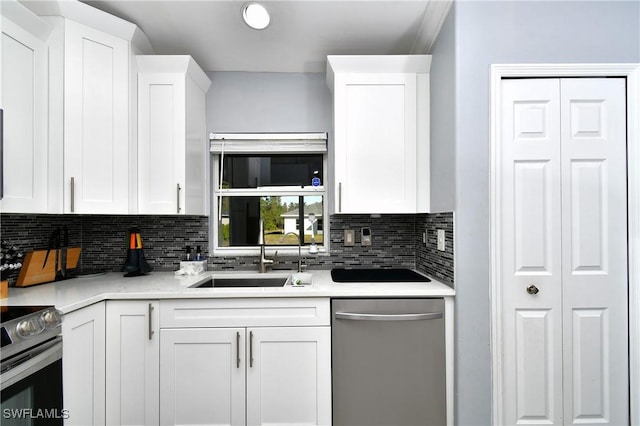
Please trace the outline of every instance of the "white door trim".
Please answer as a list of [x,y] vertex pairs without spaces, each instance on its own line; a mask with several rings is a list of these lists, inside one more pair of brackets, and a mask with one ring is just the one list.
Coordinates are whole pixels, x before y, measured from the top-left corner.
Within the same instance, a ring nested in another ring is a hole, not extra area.
[[627,130],[628,204],[629,237],[628,241],[629,277],[629,306],[630,394],[631,424],[640,424],[640,352],[640,120],[640,64],[634,63],[625,64],[491,64],[490,123],[490,136],[491,158],[490,166],[491,224],[491,340],[492,362],[492,410],[493,424],[498,425],[503,424],[501,400],[499,396],[503,394],[501,369],[502,365],[501,353],[502,339],[499,325],[502,321],[499,303],[501,282],[499,258],[501,235],[499,209],[496,201],[500,199],[500,160],[499,146],[501,123],[500,111],[501,87],[501,79],[508,77],[594,77],[617,76],[627,77]]

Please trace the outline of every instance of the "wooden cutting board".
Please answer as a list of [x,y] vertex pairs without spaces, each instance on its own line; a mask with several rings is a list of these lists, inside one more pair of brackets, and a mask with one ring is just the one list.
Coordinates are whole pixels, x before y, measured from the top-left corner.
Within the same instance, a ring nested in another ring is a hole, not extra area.
[[[48,250],[38,250],[26,253],[26,255],[16,283],[16,287],[24,287],[54,281],[56,276],[56,260],[61,258],[62,249],[52,249],[49,253],[46,264],[42,267]],[[67,247],[66,271],[77,267],[81,249],[78,247]],[[61,269],[60,264],[58,269]]]

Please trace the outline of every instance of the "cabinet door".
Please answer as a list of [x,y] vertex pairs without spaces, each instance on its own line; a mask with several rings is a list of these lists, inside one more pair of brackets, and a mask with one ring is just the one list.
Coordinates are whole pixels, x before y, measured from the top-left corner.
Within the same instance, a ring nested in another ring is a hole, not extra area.
[[162,390],[160,398],[160,424],[186,425],[191,424],[245,425],[245,328],[224,328],[218,329],[208,328],[192,329],[160,329],[160,385]]
[[38,213],[45,213],[47,209],[47,80],[47,51],[45,42],[6,18],[2,16],[2,58],[1,65],[2,85],[1,90],[2,96],[4,144],[3,148],[3,198],[0,205],[3,212]]
[[65,420],[65,425],[105,425],[105,303],[101,302],[64,315],[62,326],[63,344],[63,388],[64,406],[71,416]]
[[129,99],[128,95],[129,81],[129,46],[127,41],[66,19],[65,23],[64,128],[64,158],[65,212],[86,213],[128,213],[129,133]]
[[335,209],[337,213],[416,213],[416,135],[417,130],[416,74],[349,74],[335,75],[334,103],[335,151]]
[[159,423],[159,352],[158,301],[108,301],[106,309],[106,418],[107,424],[134,425],[150,425]]
[[283,424],[331,425],[331,368],[330,327],[276,327],[274,328],[248,328],[247,405],[247,425]]
[[165,73],[144,73],[139,75],[138,88],[139,160],[139,214],[175,214],[184,213],[185,199],[185,102],[186,98],[185,87],[185,76],[181,74]]

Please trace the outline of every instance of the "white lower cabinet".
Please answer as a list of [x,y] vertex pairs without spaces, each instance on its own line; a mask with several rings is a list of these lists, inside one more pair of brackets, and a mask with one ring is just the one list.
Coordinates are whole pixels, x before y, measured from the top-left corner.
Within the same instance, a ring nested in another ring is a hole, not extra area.
[[249,343],[247,377],[247,425],[287,424],[304,425],[331,425],[331,380],[330,327],[325,327],[292,327],[252,328],[247,330]]
[[[245,330],[228,328],[162,329],[161,331],[161,368],[160,423],[165,424],[185,425],[192,424],[245,425],[245,370],[244,345]],[[239,358],[242,349],[242,359]]]
[[65,420],[65,425],[105,425],[105,302],[100,302],[65,315],[62,323],[63,345],[63,396],[64,408],[69,412],[69,418]]
[[161,371],[160,423],[181,425],[192,424],[240,425],[292,424],[303,425],[327,425],[331,424],[330,377],[330,327],[257,327],[245,328],[161,329]]
[[[268,424],[331,425],[331,358],[328,300],[300,299],[272,299],[266,300],[248,299],[244,300],[186,300],[161,302],[160,361],[160,424],[264,425]],[[192,324],[181,328],[179,324]],[[230,326],[235,321],[239,327]]]
[[158,301],[143,301],[108,301],[106,307],[106,396],[105,400],[106,412],[106,423],[116,425],[157,425],[159,421],[159,344]]
[[64,423],[71,425],[192,425],[196,424],[221,425],[331,425],[331,350],[329,300],[308,298],[266,299],[117,300],[97,303],[65,315],[63,323],[63,374],[64,406],[71,416]]

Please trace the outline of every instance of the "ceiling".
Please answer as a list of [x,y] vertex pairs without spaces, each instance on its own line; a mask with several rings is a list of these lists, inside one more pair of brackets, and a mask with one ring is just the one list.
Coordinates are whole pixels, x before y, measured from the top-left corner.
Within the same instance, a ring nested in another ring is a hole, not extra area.
[[205,71],[298,72],[325,72],[326,56],[332,54],[419,54],[428,53],[453,0],[354,0],[350,1],[328,0],[262,0],[271,15],[271,25],[263,30],[253,30],[242,21],[241,10],[246,0],[83,0],[83,2],[135,24],[146,34],[156,54],[190,54]]

